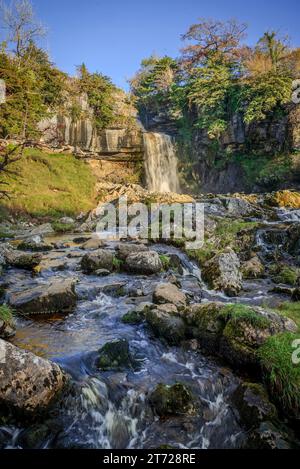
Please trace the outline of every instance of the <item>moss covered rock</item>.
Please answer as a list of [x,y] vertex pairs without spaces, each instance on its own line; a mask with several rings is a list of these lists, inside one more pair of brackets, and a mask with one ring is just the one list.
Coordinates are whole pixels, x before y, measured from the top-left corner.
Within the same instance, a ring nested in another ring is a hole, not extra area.
[[299,364],[300,354],[300,334],[296,334],[285,332],[269,338],[259,349],[258,354],[262,368],[265,382],[269,389],[271,394],[284,412],[294,418],[300,418],[300,368]]
[[162,417],[185,415],[192,415],[196,413],[197,407],[195,404],[195,399],[188,387],[181,383],[177,383],[172,385],[159,384],[151,394],[149,398],[149,401],[156,414]]
[[269,400],[268,395],[265,389],[262,385],[255,383],[241,383],[238,387],[233,395],[233,401],[239,411],[243,424],[248,428],[260,426],[260,423],[266,420],[273,420],[278,415],[275,407]]
[[160,305],[162,306],[152,309],[148,310],[145,317],[147,322],[150,326],[157,337],[165,339],[169,344],[176,345],[186,338],[186,328],[184,320],[178,315],[175,305]]
[[123,371],[127,369],[132,369],[136,368],[136,363],[132,356],[129,349],[129,345],[128,341],[124,339],[120,339],[105,344],[98,352],[98,356],[96,360],[96,367],[104,371],[112,370],[117,371]]

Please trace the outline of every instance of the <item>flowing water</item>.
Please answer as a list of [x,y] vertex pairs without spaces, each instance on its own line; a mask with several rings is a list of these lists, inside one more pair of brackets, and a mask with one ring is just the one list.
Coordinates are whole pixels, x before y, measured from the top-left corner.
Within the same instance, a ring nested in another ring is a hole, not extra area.
[[179,192],[179,183],[177,169],[177,159],[171,137],[165,134],[145,132],[143,135],[145,152],[145,162],[146,182],[149,190],[155,192]]
[[[23,290],[38,284],[44,284],[55,278],[77,278],[78,303],[74,312],[65,316],[34,318],[18,318],[18,329],[13,343],[39,355],[53,360],[60,364],[73,378],[72,389],[63,401],[43,423],[48,429],[37,447],[51,448],[152,448],[167,444],[175,448],[233,448],[241,446],[245,438],[237,412],[231,401],[231,396],[240,380],[229,370],[190,348],[169,346],[154,337],[145,324],[127,325],[122,323],[121,317],[141,302],[150,301],[154,287],[158,282],[167,281],[166,273],[155,276],[142,276],[123,274],[113,274],[104,278],[83,274],[78,268],[80,249],[71,243],[71,247],[54,250],[49,255],[50,259],[64,260],[66,270],[56,271],[51,268],[45,270],[37,277],[33,278],[30,272],[10,268],[6,275],[9,291]],[[185,415],[161,420],[156,417],[149,403],[149,394],[160,383],[172,384],[176,382],[182,382],[189,386],[201,406],[199,414],[192,416]],[[117,338],[128,339],[131,352],[139,364],[138,369],[124,372],[101,372],[94,366],[98,349],[106,343]],[[177,274],[183,289],[193,302],[199,302],[202,294],[201,274],[197,268],[185,255],[175,248],[157,244],[154,248],[161,253],[177,254],[182,266],[182,274]],[[8,441],[6,447],[28,447],[26,436],[31,433],[31,428],[0,426],[0,432]]]

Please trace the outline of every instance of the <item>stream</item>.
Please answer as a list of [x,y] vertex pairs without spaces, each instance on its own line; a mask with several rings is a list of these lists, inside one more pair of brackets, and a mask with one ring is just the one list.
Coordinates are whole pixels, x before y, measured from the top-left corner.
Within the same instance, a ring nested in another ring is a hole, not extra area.
[[[151,276],[130,275],[125,273],[117,273],[104,277],[83,274],[79,269],[80,258],[85,253],[72,240],[76,235],[65,235],[59,238],[47,238],[47,242],[58,243],[59,247],[45,255],[50,264],[36,278],[28,271],[9,268],[5,277],[9,293],[49,282],[53,278],[76,278],[77,307],[70,315],[27,318],[18,316],[16,336],[12,340],[13,344],[56,362],[73,377],[74,384],[68,396],[55,409],[42,427],[42,436],[37,447],[52,448],[156,448],[167,445],[173,448],[240,448],[246,437],[241,425],[238,412],[231,403],[231,396],[240,381],[232,371],[197,351],[189,344],[185,347],[168,346],[155,337],[145,324],[127,325],[121,321],[122,316],[141,302],[151,301],[153,289],[157,283],[168,280],[169,272]],[[240,298],[229,298],[221,293],[208,290],[201,280],[199,268],[183,253],[176,247],[156,244],[152,248],[162,254],[176,255],[181,263],[180,273],[173,273],[192,302],[207,301],[242,302],[246,304],[271,304],[279,301],[279,295],[269,293],[269,280],[246,281]],[[178,382],[188,385],[200,402],[202,411],[197,415],[158,419],[154,414],[148,401],[148,396],[158,383],[172,384]],[[124,372],[100,372],[94,365],[97,352],[104,344],[118,338],[127,339],[131,351],[139,365],[137,370]],[[8,448],[27,448],[28,434],[32,429],[5,426],[0,429],[9,439]]]

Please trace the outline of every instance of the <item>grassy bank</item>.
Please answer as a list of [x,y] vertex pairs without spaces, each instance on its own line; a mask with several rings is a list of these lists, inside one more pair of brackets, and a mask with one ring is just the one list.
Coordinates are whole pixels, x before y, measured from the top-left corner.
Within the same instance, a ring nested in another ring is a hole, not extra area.
[[4,188],[10,192],[10,199],[1,202],[5,207],[17,212],[28,214],[35,217],[56,217],[65,215],[74,216],[80,212],[92,209],[95,205],[95,178],[89,166],[83,161],[76,159],[73,155],[57,154],[48,154],[35,149],[27,149],[22,159],[12,164],[10,168],[15,174],[5,176],[4,180],[8,185]]

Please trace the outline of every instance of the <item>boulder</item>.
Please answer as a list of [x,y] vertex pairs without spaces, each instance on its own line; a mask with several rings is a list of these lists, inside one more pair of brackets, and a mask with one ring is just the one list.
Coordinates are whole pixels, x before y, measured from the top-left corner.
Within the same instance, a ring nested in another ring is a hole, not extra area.
[[172,309],[175,305],[164,305],[155,309],[151,309],[146,311],[145,317],[147,322],[150,326],[154,333],[157,337],[165,339],[169,344],[174,345],[178,345],[181,341],[185,339],[186,333],[186,327],[184,322],[182,318],[178,316],[178,313]]
[[7,342],[0,340],[0,407],[18,413],[25,413],[32,414],[46,409],[61,392],[66,384],[66,376],[58,365],[35,355],[30,352],[20,349]]
[[2,339],[6,340],[12,338],[15,334],[16,330],[15,326],[13,322],[8,322],[2,319],[0,319],[0,339]]
[[297,331],[297,326],[293,321],[276,313],[267,311],[257,307],[250,307],[239,304],[227,304],[214,302],[212,303],[193,305],[187,308],[182,316],[186,323],[188,335],[198,340],[202,348],[212,354],[220,356],[236,368],[243,368],[248,367],[246,371],[255,371],[256,372],[260,370],[260,361],[257,355],[257,351],[266,341],[270,337],[281,332],[288,331],[293,332]]
[[35,235],[41,236],[45,235],[54,234],[54,231],[51,224],[49,223],[45,223],[47,224],[43,224],[37,227],[32,229],[30,232],[30,236],[37,236]]
[[120,243],[117,247],[117,254],[120,259],[125,261],[128,256],[132,254],[137,254],[137,253],[149,251],[149,250],[146,245],[141,244],[125,243]]
[[175,285],[171,283],[157,284],[153,294],[153,299],[154,303],[159,304],[172,303],[178,307],[186,305],[186,295]]
[[123,339],[119,339],[114,341],[107,343],[98,351],[98,356],[96,362],[96,367],[104,371],[112,370],[115,371],[123,371],[129,369],[135,369],[136,365],[135,361],[130,353],[128,340]]
[[39,252],[45,252],[49,251],[53,249],[53,246],[44,242],[43,241],[41,237],[37,235],[38,236],[33,236],[27,239],[22,241],[18,246],[18,250],[28,251]]
[[287,433],[279,429],[272,423],[267,421],[260,424],[258,428],[254,429],[249,435],[248,439],[245,445],[246,449],[258,449],[271,450],[288,449],[292,449],[293,445]]
[[241,419],[246,428],[258,427],[262,421],[272,420],[277,417],[277,412],[275,407],[269,400],[268,395],[265,389],[262,385],[255,383],[241,383],[234,393],[232,398],[235,405],[238,408]]
[[97,237],[96,238],[92,238],[85,241],[80,247],[81,249],[86,250],[97,250],[103,247],[104,245],[104,241]]
[[134,254],[129,254],[126,259],[124,265],[125,269],[132,273],[149,275],[147,274],[156,274],[160,272],[163,268],[162,263],[159,256],[157,252],[153,251],[147,251],[145,252],[141,252]]
[[56,279],[48,285],[40,285],[24,291],[9,294],[8,300],[11,307],[22,312],[24,314],[40,314],[63,313],[70,312],[75,307],[76,303],[75,283],[74,279]]
[[188,387],[181,383],[177,383],[172,385],[159,384],[151,394],[149,398],[150,404],[157,415],[161,417],[165,417],[187,415],[194,415],[197,411],[195,404],[195,398]]
[[42,259],[42,255],[39,253],[31,253],[12,250],[7,252],[5,256],[6,260],[6,263],[11,266],[28,270],[33,270],[40,263]]
[[242,268],[241,270],[242,274],[245,279],[250,279],[261,278],[264,274],[265,270],[263,265],[257,256],[254,256],[254,257],[247,261],[242,264]]
[[229,296],[237,296],[242,287],[242,276],[240,270],[240,262],[238,257],[234,251],[230,248],[220,254],[215,255],[212,259],[205,263],[202,273],[204,281],[208,283],[211,288],[223,291]]
[[60,218],[58,222],[61,224],[66,225],[74,224],[75,222],[75,220],[73,218],[69,217],[64,217]]
[[114,266],[114,253],[111,251],[102,249],[98,249],[90,253],[84,255],[81,261],[81,267],[84,272],[88,274],[99,270],[100,269],[105,269],[111,272]]

